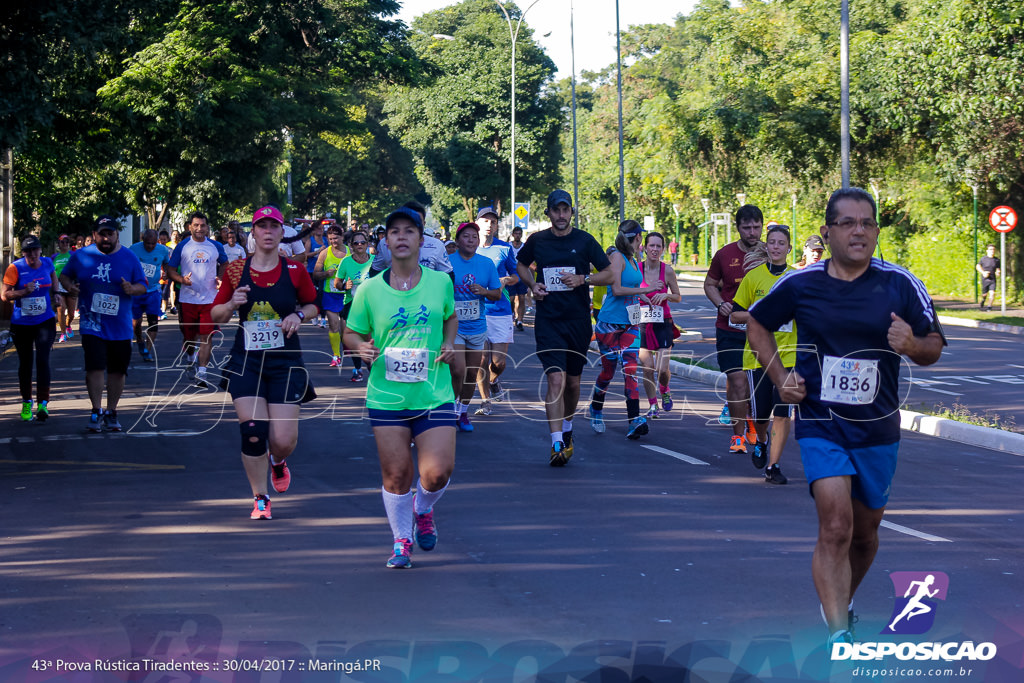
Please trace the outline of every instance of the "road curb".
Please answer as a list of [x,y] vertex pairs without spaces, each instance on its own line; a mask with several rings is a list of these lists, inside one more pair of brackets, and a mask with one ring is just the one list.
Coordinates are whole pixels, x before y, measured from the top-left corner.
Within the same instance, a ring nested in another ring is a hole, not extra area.
[[1020,335],[1024,334],[1024,326],[989,323],[968,318],[962,318],[945,315],[939,315],[938,320],[943,325],[983,329],[993,331]]
[[[1015,455],[1024,455],[1024,435],[998,429],[974,425],[907,410],[900,410],[901,429],[904,430]],[[675,361],[670,361],[670,372],[675,376],[711,386],[725,386],[725,373]]]

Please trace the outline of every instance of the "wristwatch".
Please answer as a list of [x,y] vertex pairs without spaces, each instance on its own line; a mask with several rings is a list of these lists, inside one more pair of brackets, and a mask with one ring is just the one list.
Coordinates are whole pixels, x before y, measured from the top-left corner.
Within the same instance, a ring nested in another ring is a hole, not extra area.
[[584,279],[584,283],[587,285],[591,285],[591,278],[590,274],[586,274]]
[[304,314],[301,310],[297,310],[293,312],[299,317],[300,321],[300,322],[304,321],[306,316]]

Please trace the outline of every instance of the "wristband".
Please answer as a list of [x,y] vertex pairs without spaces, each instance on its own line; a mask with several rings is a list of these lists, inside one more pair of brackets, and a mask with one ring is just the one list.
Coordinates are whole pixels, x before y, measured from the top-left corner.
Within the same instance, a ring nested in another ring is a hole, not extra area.
[[305,316],[303,312],[301,310],[297,310],[293,312],[300,320],[301,323],[305,320]]

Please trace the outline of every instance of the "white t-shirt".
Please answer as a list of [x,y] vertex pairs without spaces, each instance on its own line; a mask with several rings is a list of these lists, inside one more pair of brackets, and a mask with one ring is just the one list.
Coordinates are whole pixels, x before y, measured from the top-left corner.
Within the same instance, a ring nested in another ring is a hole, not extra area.
[[[303,253],[305,248],[301,240],[296,240],[295,242],[289,243],[282,242],[279,246],[279,253],[286,258],[290,258],[297,254]],[[287,238],[298,234],[296,230],[290,226],[286,225],[283,228],[283,237]],[[254,238],[250,232],[247,242],[247,248],[249,253],[255,253],[256,249]]]
[[[430,269],[444,273],[452,273],[453,269],[443,242],[435,237],[424,234],[423,241],[419,254],[419,264]],[[379,272],[388,269],[391,264],[391,254],[383,238],[378,245],[377,252],[372,265],[372,269]]]
[[227,262],[227,256],[219,243],[209,239],[199,242],[188,238],[179,244],[171,258],[170,264],[171,268],[179,268],[183,276],[191,275],[192,286],[181,285],[180,302],[192,304],[213,304],[217,291],[217,278],[218,264]]
[[234,246],[227,245],[223,245],[223,249],[228,258],[228,262],[246,258],[247,254],[246,250],[240,245],[236,243]]

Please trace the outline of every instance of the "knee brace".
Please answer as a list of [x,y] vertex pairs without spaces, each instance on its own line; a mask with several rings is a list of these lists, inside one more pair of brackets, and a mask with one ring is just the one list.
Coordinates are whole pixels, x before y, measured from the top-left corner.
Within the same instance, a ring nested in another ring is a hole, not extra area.
[[252,457],[261,457],[266,455],[268,450],[269,427],[270,423],[268,420],[251,420],[240,423],[241,443],[241,450],[242,454]]

